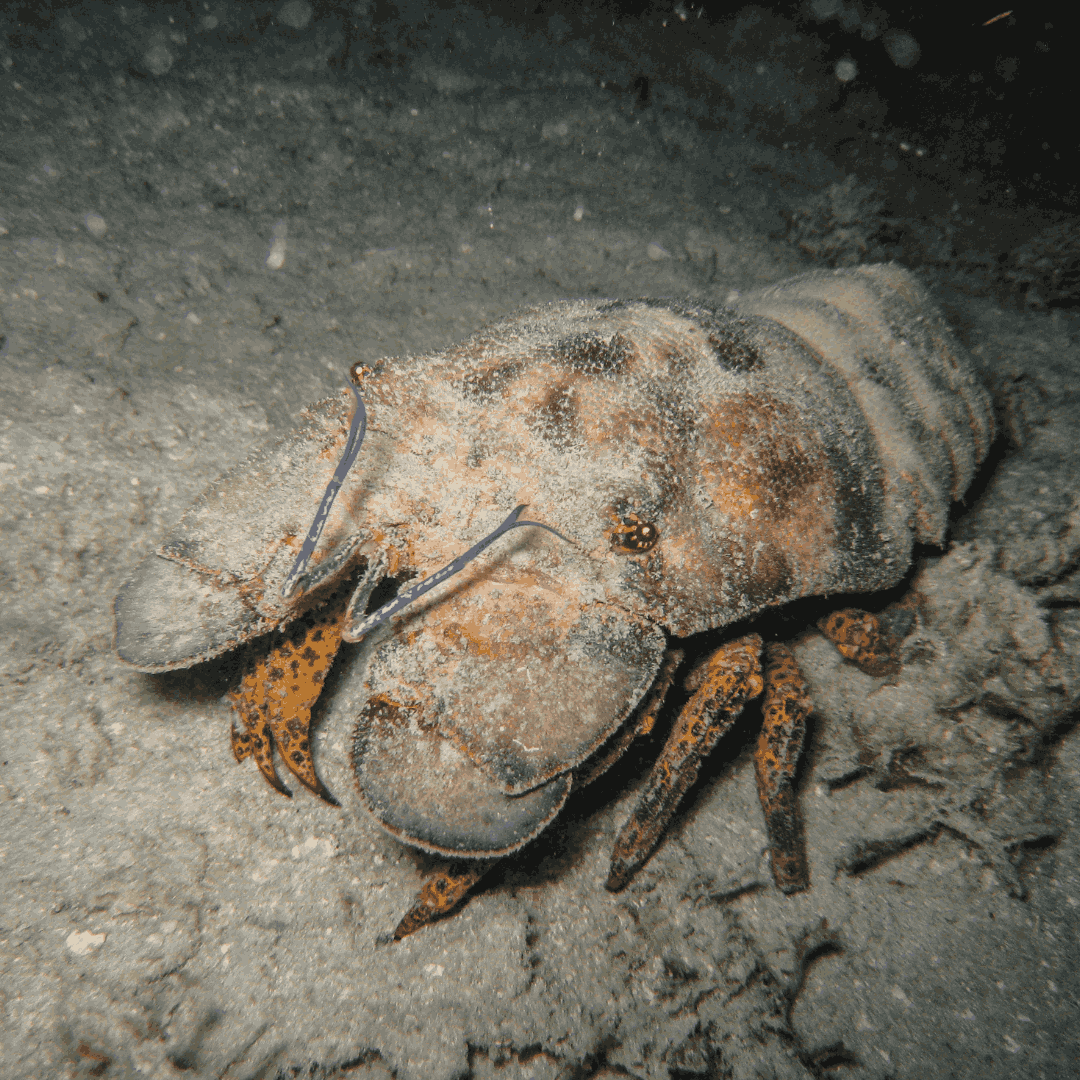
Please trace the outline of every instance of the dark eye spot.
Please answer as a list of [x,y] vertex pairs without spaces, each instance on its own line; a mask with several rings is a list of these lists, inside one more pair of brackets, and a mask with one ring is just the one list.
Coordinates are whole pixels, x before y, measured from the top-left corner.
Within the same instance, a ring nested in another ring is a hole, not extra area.
[[636,514],[631,513],[622,518],[611,534],[612,549],[616,551],[638,554],[650,551],[659,539],[658,529],[652,522],[644,521]]

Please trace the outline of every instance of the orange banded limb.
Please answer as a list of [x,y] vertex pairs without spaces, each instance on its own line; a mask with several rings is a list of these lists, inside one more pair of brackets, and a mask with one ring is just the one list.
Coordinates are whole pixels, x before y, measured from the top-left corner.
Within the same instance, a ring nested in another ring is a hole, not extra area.
[[230,695],[243,728],[233,727],[231,735],[232,751],[238,762],[252,755],[267,783],[288,797],[292,794],[276,775],[272,756],[274,746],[288,768],[304,786],[334,806],[338,803],[317,775],[311,753],[310,734],[311,713],[339,648],[349,589],[342,586],[322,604],[312,608],[274,636],[274,643],[269,654],[255,661],[243,677],[239,691]]
[[895,637],[878,615],[855,608],[837,610],[819,620],[817,624],[822,633],[835,645],[843,657],[869,676],[880,678],[891,677],[898,673],[901,666],[897,658],[898,644]]
[[606,887],[611,891],[620,891],[650,854],[685,794],[695,781],[702,762],[732,725],[746,701],[762,693],[760,661],[761,639],[756,634],[722,645],[707,661],[699,684],[677,719],[634,810],[615,841]]
[[794,776],[805,738],[806,721],[812,706],[792,651],[785,645],[773,643],[768,646],[764,680],[763,723],[754,756],[759,796],[764,814],[770,846],[773,875],[777,887],[786,894],[808,888],[809,878],[802,827],[794,786]]
[[498,860],[492,859],[476,859],[472,860],[448,860],[435,867],[426,877],[412,905],[395,929],[393,939],[398,941],[450,912],[456,907]]

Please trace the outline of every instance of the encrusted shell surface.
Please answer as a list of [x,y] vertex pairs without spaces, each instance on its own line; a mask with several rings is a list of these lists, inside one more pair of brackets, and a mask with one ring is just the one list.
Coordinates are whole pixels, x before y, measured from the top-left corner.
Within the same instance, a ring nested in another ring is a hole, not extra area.
[[[354,749],[358,780],[368,804],[391,831],[424,847],[472,854],[495,853],[523,843],[556,814],[569,788],[568,773],[619,727],[656,676],[668,634],[683,636],[724,626],[776,604],[811,594],[879,590],[901,579],[915,541],[941,541],[951,501],[962,494],[993,437],[989,398],[915,277],[894,265],[807,274],[743,296],[728,308],[668,300],[564,301],[520,313],[439,354],[383,360],[363,376],[368,438],[338,498],[312,562],[331,582],[376,555],[394,572],[431,575],[496,526],[518,504],[569,539],[520,529],[377,632],[365,681],[370,702]],[[344,444],[351,412],[350,394],[311,405],[303,426],[227,473],[201,497],[117,599],[120,655],[143,670],[164,670],[207,658],[290,618],[315,598],[283,601],[280,589]]]

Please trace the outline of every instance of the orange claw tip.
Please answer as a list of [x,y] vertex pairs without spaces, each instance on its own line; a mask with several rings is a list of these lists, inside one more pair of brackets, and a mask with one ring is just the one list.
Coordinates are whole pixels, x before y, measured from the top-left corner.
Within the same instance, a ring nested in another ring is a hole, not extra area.
[[427,912],[414,907],[401,919],[392,934],[392,939],[395,943],[410,935],[431,921],[433,917]]
[[428,874],[412,906],[394,930],[393,940],[398,941],[454,910],[471,890],[495,863],[493,859],[445,862]]
[[633,876],[644,863],[655,845],[643,843],[642,830],[633,815],[624,825],[613,847],[609,867],[609,874],[604,887],[609,891],[618,892],[625,888]]
[[792,853],[771,850],[769,854],[775,885],[785,895],[790,895],[807,890],[810,886],[809,873],[804,854],[800,852]]
[[613,860],[610,868],[608,877],[605,883],[605,888],[611,892],[620,892],[626,887],[637,868],[637,864],[627,863],[622,860]]
[[340,803],[317,777],[316,782],[317,786],[309,788],[316,795],[331,806],[340,807]]

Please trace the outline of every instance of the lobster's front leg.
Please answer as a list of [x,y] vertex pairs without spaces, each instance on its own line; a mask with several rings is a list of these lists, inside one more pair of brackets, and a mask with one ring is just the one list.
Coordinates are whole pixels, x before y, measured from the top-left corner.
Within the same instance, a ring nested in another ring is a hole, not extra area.
[[321,603],[311,608],[282,631],[276,631],[270,653],[256,660],[242,678],[240,690],[230,695],[244,728],[231,728],[232,751],[238,762],[252,755],[266,781],[285,796],[292,794],[276,775],[272,757],[274,745],[288,768],[304,786],[331,804],[338,804],[316,773],[309,743],[311,712],[338,651],[350,589],[342,585]]
[[[393,939],[397,941],[445,915],[458,905],[501,858],[488,859],[452,860],[440,861],[427,873],[413,903],[394,931]],[[671,649],[666,654],[652,686],[630,717],[595,754],[574,770],[573,783],[575,790],[586,786],[599,778],[623,755],[633,740],[650,733],[655,725],[660,709],[684,655],[682,649]]]
[[412,905],[395,929],[392,940],[398,941],[440,918],[455,908],[472,890],[480,880],[500,859],[449,860],[441,861],[426,875],[422,885]]

